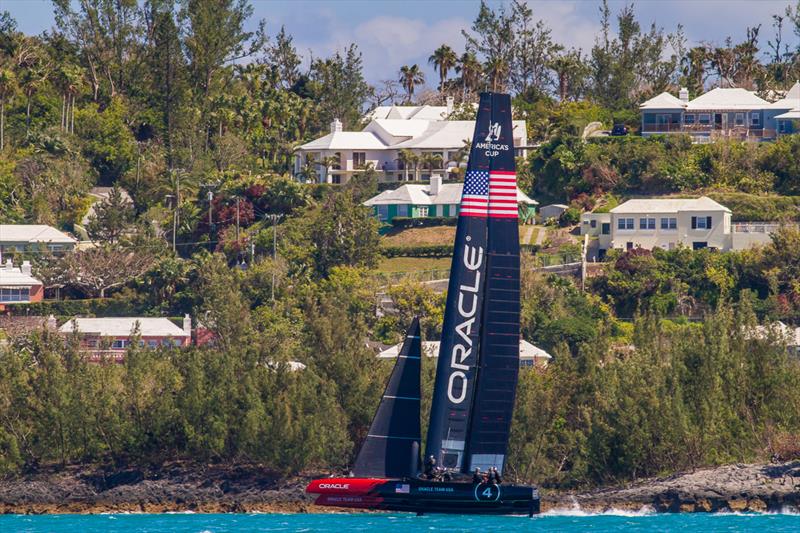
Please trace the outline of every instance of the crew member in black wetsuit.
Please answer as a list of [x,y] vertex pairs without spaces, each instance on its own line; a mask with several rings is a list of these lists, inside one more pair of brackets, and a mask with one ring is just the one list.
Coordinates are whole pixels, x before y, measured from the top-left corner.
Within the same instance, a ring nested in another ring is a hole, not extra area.
[[492,467],[492,471],[493,483],[497,484],[498,485],[502,483],[502,479],[496,467]]
[[427,479],[434,479],[436,476],[436,461],[433,455],[429,455],[425,462],[424,474]]
[[472,480],[474,484],[478,484],[482,483],[482,477],[481,477],[479,468],[475,468],[473,475]]

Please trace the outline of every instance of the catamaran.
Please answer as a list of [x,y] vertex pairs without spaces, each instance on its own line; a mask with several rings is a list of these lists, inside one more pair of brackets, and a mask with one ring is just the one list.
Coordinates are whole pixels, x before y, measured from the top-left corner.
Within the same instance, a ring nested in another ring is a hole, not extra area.
[[421,343],[419,322],[415,318],[408,332],[374,418],[354,464],[353,476],[312,480],[306,490],[317,495],[317,505],[423,513],[538,514],[540,498],[535,487],[473,479],[474,472],[504,471],[519,368],[520,293],[517,191],[510,98],[508,94],[482,93],[464,182],[426,442],[425,459],[437,465],[435,479],[420,473],[420,400]]

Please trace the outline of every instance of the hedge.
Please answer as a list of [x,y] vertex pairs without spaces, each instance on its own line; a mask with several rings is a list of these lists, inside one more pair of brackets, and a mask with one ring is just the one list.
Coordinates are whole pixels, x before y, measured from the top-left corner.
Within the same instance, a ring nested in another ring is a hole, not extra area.
[[417,218],[405,217],[394,217],[391,222],[392,226],[397,229],[404,229],[416,227],[452,226],[456,225],[458,218],[456,217],[421,217]]

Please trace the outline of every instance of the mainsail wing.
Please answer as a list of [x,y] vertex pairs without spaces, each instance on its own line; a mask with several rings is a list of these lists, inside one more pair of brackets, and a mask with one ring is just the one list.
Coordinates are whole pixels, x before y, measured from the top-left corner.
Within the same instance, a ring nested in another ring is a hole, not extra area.
[[455,241],[432,403],[426,446],[426,456],[432,455],[440,465],[450,469],[465,470],[467,463],[465,458],[468,430],[470,426],[479,348],[486,266],[487,218],[489,214],[489,182],[490,162],[495,150],[491,148],[495,134],[492,120],[492,94],[485,93],[480,96],[478,112],[468,164],[466,171]]
[[419,321],[415,318],[407,333],[390,378],[365,440],[358,454],[353,471],[356,477],[402,478],[417,475],[419,468],[419,451],[421,437],[420,420],[420,388],[421,346]]
[[493,466],[502,472],[505,460],[519,371],[519,349],[520,277],[517,193],[510,97],[503,94],[494,94],[492,109],[492,144],[497,146],[489,174],[488,243],[486,287],[475,398],[467,446],[470,470],[478,467],[482,472]]

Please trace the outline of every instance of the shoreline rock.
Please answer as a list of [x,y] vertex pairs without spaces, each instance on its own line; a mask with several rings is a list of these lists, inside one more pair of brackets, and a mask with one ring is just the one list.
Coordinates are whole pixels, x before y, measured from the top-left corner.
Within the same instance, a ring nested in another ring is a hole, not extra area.
[[[84,467],[67,467],[0,481],[0,514],[74,514],[194,512],[201,513],[331,513],[351,511],[313,505],[314,497],[303,492],[308,479],[321,474],[285,478],[259,465],[198,465],[170,464],[151,469],[92,469]],[[606,487],[580,492],[542,491],[542,512],[579,510],[587,512],[629,511],[680,512],[777,512],[800,508],[800,461],[780,464],[729,465],[686,472],[663,478],[646,479],[618,487]]]

